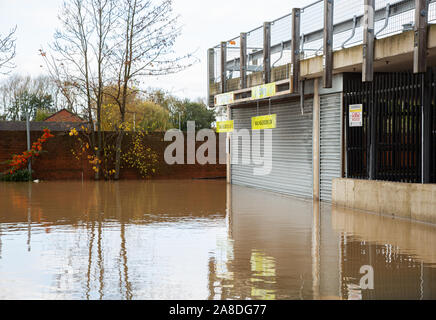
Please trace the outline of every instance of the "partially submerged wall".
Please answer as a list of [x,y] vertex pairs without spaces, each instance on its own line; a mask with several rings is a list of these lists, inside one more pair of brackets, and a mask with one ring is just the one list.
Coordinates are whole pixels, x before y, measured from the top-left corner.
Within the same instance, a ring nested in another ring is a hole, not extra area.
[[[71,153],[76,137],[71,137],[65,132],[51,132],[56,136],[48,140],[43,146],[44,153],[34,161],[32,168],[34,172],[33,178],[44,180],[75,180],[82,179],[82,172],[84,179],[93,179],[94,175],[91,164],[86,159],[78,160]],[[172,142],[164,142],[164,133],[155,133],[144,136],[144,144],[158,154],[158,162],[155,174],[150,177],[154,179],[200,179],[221,178],[226,176],[226,164],[219,164],[219,145],[218,141],[224,145],[221,149],[225,151],[225,144],[225,139],[218,139],[219,135],[217,134],[216,164],[209,164],[203,165],[197,164],[185,164],[169,165],[164,162],[164,152],[166,148]],[[0,173],[6,170],[7,166],[4,162],[11,159],[13,154],[19,154],[27,149],[26,131],[0,131]],[[143,179],[136,169],[128,168],[122,168],[120,178],[123,179]],[[42,135],[42,131],[31,131],[31,141],[35,141]],[[130,135],[124,138],[125,145],[129,144]],[[196,149],[200,146],[203,142],[197,142]],[[186,160],[186,138],[185,140],[185,162]]]
[[339,206],[382,214],[436,224],[436,184],[418,184],[378,181],[339,178],[333,180],[332,191],[332,203]]

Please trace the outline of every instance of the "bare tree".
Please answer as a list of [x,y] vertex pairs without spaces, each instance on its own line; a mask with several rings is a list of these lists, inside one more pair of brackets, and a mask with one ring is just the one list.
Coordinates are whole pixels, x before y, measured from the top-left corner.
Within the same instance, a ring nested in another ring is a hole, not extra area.
[[112,47],[110,35],[116,21],[115,16],[116,0],[65,0],[59,17],[62,27],[55,34],[55,39],[51,48],[54,53],[49,59],[46,53],[41,50],[41,54],[45,59],[50,74],[60,86],[62,93],[72,89],[78,90],[82,98],[91,130],[90,143],[97,159],[96,179],[100,178],[100,169],[101,153],[103,147],[101,125],[101,113],[103,89],[109,77],[108,72],[109,55]]
[[15,68],[15,63],[14,65],[13,60],[16,55],[16,39],[14,38],[17,27],[15,27],[4,37],[0,36],[0,74],[8,74],[11,70],[11,69]]
[[43,49],[39,49],[40,53],[44,60],[47,67],[48,75],[47,76],[51,83],[55,88],[55,104],[58,109],[66,109],[78,114],[83,110],[87,109],[82,105],[83,100],[79,99],[81,93],[77,84],[73,82],[66,80],[67,75],[61,73],[60,68],[64,65],[61,62],[59,67],[52,55],[49,59]]
[[172,4],[171,0],[154,1],[150,0],[121,0],[118,6],[119,27],[115,36],[118,40],[111,56],[112,64],[117,75],[115,82],[118,89],[117,94],[112,98],[117,102],[120,112],[121,123],[116,143],[115,171],[116,169],[115,179],[119,179],[122,140],[124,135],[124,124],[126,112],[126,102],[129,94],[134,94],[136,90],[131,90],[145,77],[171,74],[181,71],[193,64],[191,53],[180,57],[174,53],[175,42],[181,31],[181,27],[178,23],[178,16],[173,15]]
[[30,110],[33,117],[35,115],[36,110],[41,109],[47,112],[54,112],[56,108],[56,103],[57,88],[48,76],[39,76],[35,78],[14,74],[5,79],[0,86],[0,105],[3,110],[5,119],[16,121],[20,120],[24,117],[23,112],[23,100],[26,97],[31,100],[32,109]]

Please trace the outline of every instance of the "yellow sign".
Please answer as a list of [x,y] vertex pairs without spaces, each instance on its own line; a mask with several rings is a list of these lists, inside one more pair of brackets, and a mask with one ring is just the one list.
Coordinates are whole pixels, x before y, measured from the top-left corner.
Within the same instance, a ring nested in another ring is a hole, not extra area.
[[272,114],[274,115],[269,115],[254,117],[252,119],[252,130],[272,129],[276,128],[276,114]]
[[255,87],[252,88],[252,99],[260,99],[270,97],[276,95],[276,83],[270,83],[268,84],[267,84]]
[[229,92],[229,93],[220,94],[215,96],[215,106],[221,106],[231,104],[234,102],[234,94],[233,92]]
[[230,121],[219,121],[217,122],[217,126],[216,131],[219,133],[229,132],[233,132],[234,130],[234,121],[232,120],[228,120]]

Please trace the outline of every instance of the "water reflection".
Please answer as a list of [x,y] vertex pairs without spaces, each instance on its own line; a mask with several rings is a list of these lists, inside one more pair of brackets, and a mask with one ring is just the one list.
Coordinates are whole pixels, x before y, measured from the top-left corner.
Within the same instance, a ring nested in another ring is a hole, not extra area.
[[[57,182],[37,184],[0,184],[0,299],[28,298],[39,299],[281,299],[434,299],[436,295],[436,230],[434,226],[414,223],[332,207],[328,204],[301,200],[237,186],[227,186],[225,181],[173,181],[129,182],[112,183]],[[374,267],[374,290],[361,290],[360,285],[360,269],[364,264]]]

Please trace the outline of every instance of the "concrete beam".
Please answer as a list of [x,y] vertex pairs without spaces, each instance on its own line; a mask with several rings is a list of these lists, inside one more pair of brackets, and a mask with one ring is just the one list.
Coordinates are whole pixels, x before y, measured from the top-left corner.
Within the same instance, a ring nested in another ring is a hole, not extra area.
[[[375,71],[382,65],[394,61],[400,64],[405,69],[413,68],[414,35],[414,31],[408,31],[396,35],[380,39],[374,40],[374,51]],[[363,53],[363,49],[362,45],[355,46],[333,52],[333,73],[348,72],[362,71]],[[301,61],[301,77],[310,78],[316,78],[323,74],[323,70],[322,57],[318,56],[307,59]],[[430,25],[428,29],[428,48],[429,54],[436,54],[436,25]]]

